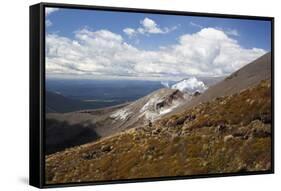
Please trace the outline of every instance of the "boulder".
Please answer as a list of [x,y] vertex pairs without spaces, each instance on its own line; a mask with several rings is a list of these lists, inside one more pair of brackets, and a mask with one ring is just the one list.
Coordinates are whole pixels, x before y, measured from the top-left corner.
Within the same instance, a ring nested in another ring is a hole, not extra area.
[[101,151],[104,152],[110,152],[113,148],[113,146],[108,145],[104,145],[101,147]]

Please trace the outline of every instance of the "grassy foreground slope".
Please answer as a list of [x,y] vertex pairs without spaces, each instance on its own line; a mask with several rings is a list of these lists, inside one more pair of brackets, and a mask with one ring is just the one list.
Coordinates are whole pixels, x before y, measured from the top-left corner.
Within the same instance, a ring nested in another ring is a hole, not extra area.
[[253,87],[232,95],[213,99],[212,101],[200,104],[185,111],[159,120],[155,122],[150,126],[146,126],[130,129],[126,131],[100,140],[96,142],[86,144],[47,156],[46,157],[46,180],[48,184],[57,183],[124,179],[201,174],[252,171],[270,170],[271,166],[271,82],[266,80]]

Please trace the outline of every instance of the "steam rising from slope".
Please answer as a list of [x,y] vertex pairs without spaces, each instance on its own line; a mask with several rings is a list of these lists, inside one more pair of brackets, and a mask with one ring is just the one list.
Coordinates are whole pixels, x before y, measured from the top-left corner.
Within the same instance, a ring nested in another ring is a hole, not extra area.
[[167,88],[170,88],[169,82],[165,81],[161,81],[161,85],[162,85]]
[[208,87],[201,81],[194,77],[190,77],[192,78],[185,79],[171,86],[172,89],[177,89],[183,92],[191,93],[192,94],[196,92],[200,92],[201,93],[205,91]]

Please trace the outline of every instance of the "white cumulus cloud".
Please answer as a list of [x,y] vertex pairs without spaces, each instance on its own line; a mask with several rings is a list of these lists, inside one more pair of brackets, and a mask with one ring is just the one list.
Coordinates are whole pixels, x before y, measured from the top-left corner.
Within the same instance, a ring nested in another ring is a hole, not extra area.
[[159,33],[163,33],[167,32],[163,30],[164,29],[159,28],[155,21],[151,19],[147,18],[143,19],[145,20],[140,21],[140,23],[142,26],[142,28],[139,28],[138,31],[142,33],[150,33],[155,34]]
[[47,16],[54,12],[59,10],[59,8],[54,8],[46,7],[45,10],[45,15]]
[[192,26],[197,27],[201,29],[203,28],[203,26],[194,22],[191,21],[190,24]]
[[225,33],[228,35],[233,36],[239,36],[239,34],[237,30],[233,29],[228,29],[226,31],[225,29]]
[[46,19],[46,23],[45,21],[46,27],[48,27],[52,26],[52,22],[48,19]]
[[123,32],[130,37],[132,37],[136,35],[137,31],[134,30],[136,29],[129,28],[125,28],[124,30],[123,28]]
[[150,51],[137,48],[132,45],[127,43],[120,35],[107,30],[102,30],[92,31],[88,29],[82,29],[75,32],[75,38],[72,39],[54,34],[47,34],[46,39],[46,69],[48,74],[82,74],[89,75],[93,77],[105,76],[114,77],[154,78],[168,79],[183,78],[190,76],[220,76],[227,75],[233,72],[257,58],[266,53],[263,49],[254,48],[246,49],[239,45],[238,41],[229,37],[224,31],[213,28],[204,28],[198,32],[191,34],[185,34],[179,37],[174,44]]
[[136,36],[138,34],[142,34],[146,35],[153,34],[163,34],[168,33],[177,29],[178,27],[179,26],[167,27],[161,28],[155,21],[147,17],[140,21],[140,27],[136,28],[138,29],[129,28],[125,28],[123,31],[124,33],[130,37]]
[[52,13],[59,10],[59,8],[54,8],[46,7],[45,10],[45,16],[46,18],[45,23],[46,27],[49,27],[53,25],[53,24],[50,19],[47,19],[48,16]]

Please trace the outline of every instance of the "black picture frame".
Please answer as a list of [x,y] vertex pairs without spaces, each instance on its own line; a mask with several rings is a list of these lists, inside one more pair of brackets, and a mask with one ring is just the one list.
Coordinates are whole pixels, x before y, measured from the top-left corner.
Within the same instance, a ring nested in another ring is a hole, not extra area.
[[[30,185],[40,188],[47,188],[73,186],[95,185],[102,184],[128,183],[135,182],[159,181],[168,180],[188,179],[199,178],[223,177],[232,176],[252,175],[265,174],[270,174],[274,173],[274,17],[266,17],[243,15],[220,14],[212,13],[203,13],[165,10],[143,9],[98,6],[52,3],[40,3],[35,5],[30,6],[30,88],[30,134],[29,159],[29,181]],[[173,177],[146,178],[142,179],[119,180],[109,181],[66,183],[49,185],[45,184],[45,162],[44,158],[45,154],[45,127],[45,76],[45,7],[64,8],[94,10],[114,11],[119,12],[147,13],[171,15],[177,15],[220,18],[239,19],[262,20],[271,22],[271,81],[272,85],[271,88],[272,98],[271,102],[272,122],[271,147],[271,169],[267,171],[244,172],[234,173],[211,174],[201,175],[193,175]]]

